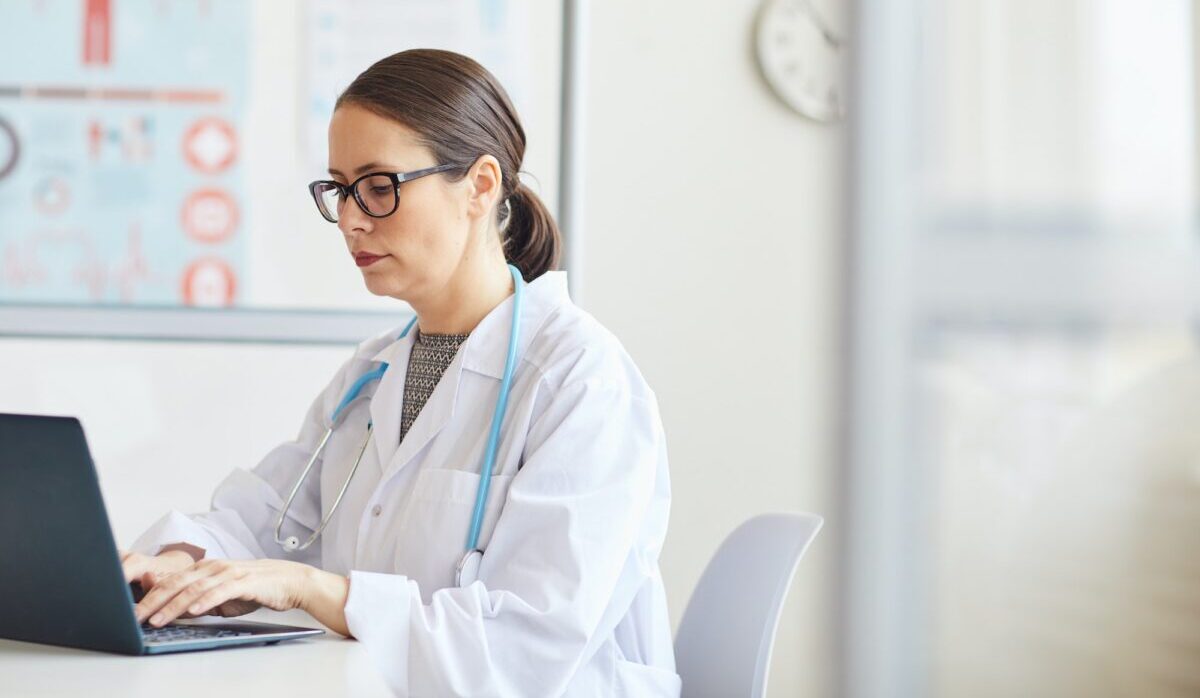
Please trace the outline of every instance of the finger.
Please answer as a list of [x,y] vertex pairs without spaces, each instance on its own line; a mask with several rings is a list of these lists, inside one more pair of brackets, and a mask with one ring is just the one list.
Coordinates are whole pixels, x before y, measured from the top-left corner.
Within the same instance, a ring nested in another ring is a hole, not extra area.
[[170,622],[187,612],[189,606],[205,594],[227,581],[227,572],[216,575],[202,578],[196,580],[181,590],[166,604],[150,617],[150,624],[160,626]]
[[126,582],[131,582],[139,580],[146,571],[146,565],[144,561],[136,557],[132,557],[122,561],[122,566]]
[[[218,586],[209,590],[200,596],[187,608],[187,612],[195,617],[206,614],[230,600],[246,598],[244,595],[246,588],[242,579],[228,579]],[[224,615],[222,612],[216,615]]]
[[204,613],[207,615],[212,615],[225,618],[244,614],[236,612],[235,604],[226,601],[216,605]]
[[158,611],[165,605],[179,592],[197,579],[215,574],[217,570],[211,565],[205,565],[188,568],[175,573],[159,576],[145,596],[135,607],[135,611],[139,624]]

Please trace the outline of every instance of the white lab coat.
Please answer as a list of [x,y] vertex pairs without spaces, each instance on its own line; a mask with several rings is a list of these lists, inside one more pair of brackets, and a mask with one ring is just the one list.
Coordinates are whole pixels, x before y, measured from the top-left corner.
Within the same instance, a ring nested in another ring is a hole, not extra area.
[[[455,568],[463,553],[489,428],[502,377],[513,308],[512,295],[490,312],[464,342],[401,444],[399,434],[407,362],[416,331],[397,341],[400,328],[363,343],[311,405],[297,439],[274,448],[253,470],[236,469],[215,490],[211,512],[189,516],[170,511],[130,547],[150,555],[169,542],[187,542],[205,549],[208,557],[293,559],[351,577],[345,614],[351,633],[368,647],[395,694],[417,696],[591,696],[596,695],[677,696],[680,691],[658,558],[667,527],[670,498],[666,448],[656,398],[617,339],[569,300],[564,272],[548,272],[526,286],[516,365],[480,539],[484,553],[477,580],[464,588],[454,586]],[[282,534],[306,539],[337,495],[372,419],[375,433],[341,505],[317,543],[304,551],[286,554],[273,540],[273,524],[283,501],[329,423],[330,414],[355,379],[384,360],[392,367],[346,413],[289,512]]]

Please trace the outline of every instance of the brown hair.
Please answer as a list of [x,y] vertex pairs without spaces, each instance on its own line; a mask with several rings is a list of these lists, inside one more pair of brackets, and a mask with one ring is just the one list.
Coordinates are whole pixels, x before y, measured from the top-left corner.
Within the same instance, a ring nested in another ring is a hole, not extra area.
[[490,72],[471,58],[452,52],[430,49],[412,49],[383,58],[361,73],[339,97],[334,108],[350,103],[401,123],[417,133],[439,163],[472,164],[483,154],[492,154],[499,162],[503,183],[501,202],[508,200],[511,210],[502,204],[497,207],[497,218],[506,259],[517,267],[528,282],[557,267],[562,241],[557,224],[539,197],[517,179],[527,141],[519,118],[504,89]]

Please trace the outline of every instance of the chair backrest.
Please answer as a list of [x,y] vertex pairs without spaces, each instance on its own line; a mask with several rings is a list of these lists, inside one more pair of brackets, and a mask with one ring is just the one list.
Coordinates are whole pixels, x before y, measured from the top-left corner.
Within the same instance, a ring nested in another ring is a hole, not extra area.
[[782,606],[799,561],[823,524],[823,517],[806,513],[775,513],[759,515],[743,523],[725,539],[705,569],[683,615],[675,640],[676,666],[682,681],[682,695],[691,698],[710,696],[724,698],[740,697],[761,698],[765,693],[771,654]]

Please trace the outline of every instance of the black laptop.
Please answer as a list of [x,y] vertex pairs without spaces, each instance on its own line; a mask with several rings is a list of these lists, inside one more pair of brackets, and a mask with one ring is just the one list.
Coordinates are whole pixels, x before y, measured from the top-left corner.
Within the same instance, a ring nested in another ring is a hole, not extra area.
[[134,655],[155,654],[260,644],[323,634],[323,630],[243,621],[182,620],[159,628],[138,624],[134,610],[134,590],[125,580],[84,433],[77,418],[0,414],[0,638],[76,647]]

